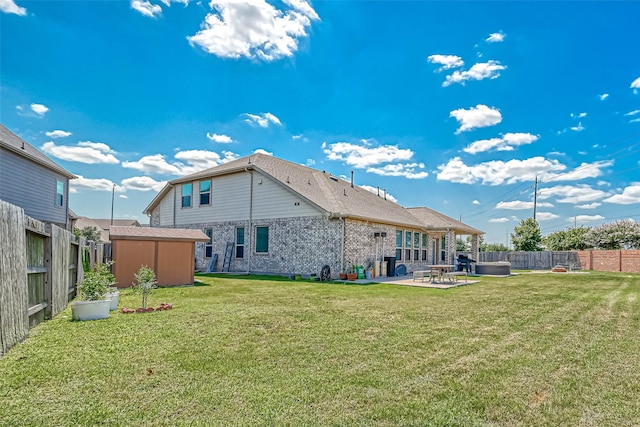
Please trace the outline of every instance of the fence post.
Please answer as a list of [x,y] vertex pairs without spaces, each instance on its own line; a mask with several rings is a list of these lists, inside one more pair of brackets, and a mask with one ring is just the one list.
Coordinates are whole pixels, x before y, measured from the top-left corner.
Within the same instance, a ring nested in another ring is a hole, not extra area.
[[52,285],[53,281],[52,268],[53,268],[52,261],[52,246],[53,242],[52,237],[52,225],[48,222],[45,226],[45,230],[48,235],[44,240],[44,257],[46,272],[44,293],[47,306],[44,310],[44,318],[49,320],[52,316],[52,305],[53,301],[52,296]]

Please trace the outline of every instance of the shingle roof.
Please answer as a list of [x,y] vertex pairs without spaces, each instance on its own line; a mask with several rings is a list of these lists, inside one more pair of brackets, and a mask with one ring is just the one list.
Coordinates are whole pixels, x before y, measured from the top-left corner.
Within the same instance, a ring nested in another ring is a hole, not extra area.
[[425,223],[402,206],[384,198],[382,190],[380,196],[354,184],[352,188],[351,183],[328,173],[261,153],[257,153],[250,156],[239,159],[202,171],[170,181],[145,210],[145,214],[151,212],[173,185],[205,178],[252,170],[272,178],[281,185],[296,193],[320,209],[334,216],[373,221],[395,225],[425,229]]
[[139,227],[117,226],[113,225],[110,229],[110,234],[111,240],[151,240],[174,241],[202,241],[206,242],[210,240],[201,230],[193,229],[160,228],[144,227]]
[[18,154],[67,177],[71,179],[77,178],[76,177],[49,158],[37,149],[9,130],[4,125],[0,124],[0,146]]
[[445,215],[441,213],[426,207],[411,207],[413,208],[405,208],[423,223],[428,228],[432,230],[440,230],[445,231],[448,229],[454,230],[459,234],[472,234],[470,235],[484,234],[484,232]]

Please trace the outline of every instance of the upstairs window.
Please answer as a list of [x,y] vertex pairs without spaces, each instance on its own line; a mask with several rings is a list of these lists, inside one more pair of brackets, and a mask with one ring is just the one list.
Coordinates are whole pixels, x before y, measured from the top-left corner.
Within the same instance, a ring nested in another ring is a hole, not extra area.
[[192,205],[191,199],[192,195],[192,183],[187,183],[189,184],[183,184],[182,186],[181,199],[181,207],[185,208],[186,207],[191,207]]
[[200,206],[205,205],[210,205],[211,181],[212,180],[208,180],[206,181],[200,181],[199,183],[200,199]]
[[64,206],[64,199],[65,187],[64,182],[60,181],[56,181],[56,194],[55,205],[58,206]]

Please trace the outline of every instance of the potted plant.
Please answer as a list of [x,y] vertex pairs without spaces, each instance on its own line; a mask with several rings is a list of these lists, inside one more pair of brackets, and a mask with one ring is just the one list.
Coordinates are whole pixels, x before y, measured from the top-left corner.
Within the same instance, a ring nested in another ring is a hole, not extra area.
[[109,317],[110,305],[110,301],[106,299],[107,288],[114,282],[114,278],[107,265],[98,262],[95,269],[86,272],[82,281],[78,286],[78,293],[80,301],[71,302],[72,316],[73,320],[95,320]]
[[351,264],[348,271],[347,272],[347,279],[350,281],[354,281],[357,279],[358,275],[356,271],[356,268],[354,264]]

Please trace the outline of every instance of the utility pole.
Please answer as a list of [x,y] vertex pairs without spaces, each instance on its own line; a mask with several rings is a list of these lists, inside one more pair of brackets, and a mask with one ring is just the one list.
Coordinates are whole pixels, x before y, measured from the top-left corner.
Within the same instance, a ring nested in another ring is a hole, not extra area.
[[534,192],[534,199],[533,212],[533,216],[534,222],[536,219],[537,199],[538,179],[537,175],[535,179]]
[[114,205],[114,197],[116,184],[113,184],[112,191],[111,216],[110,224],[112,227],[113,223],[113,219]]

